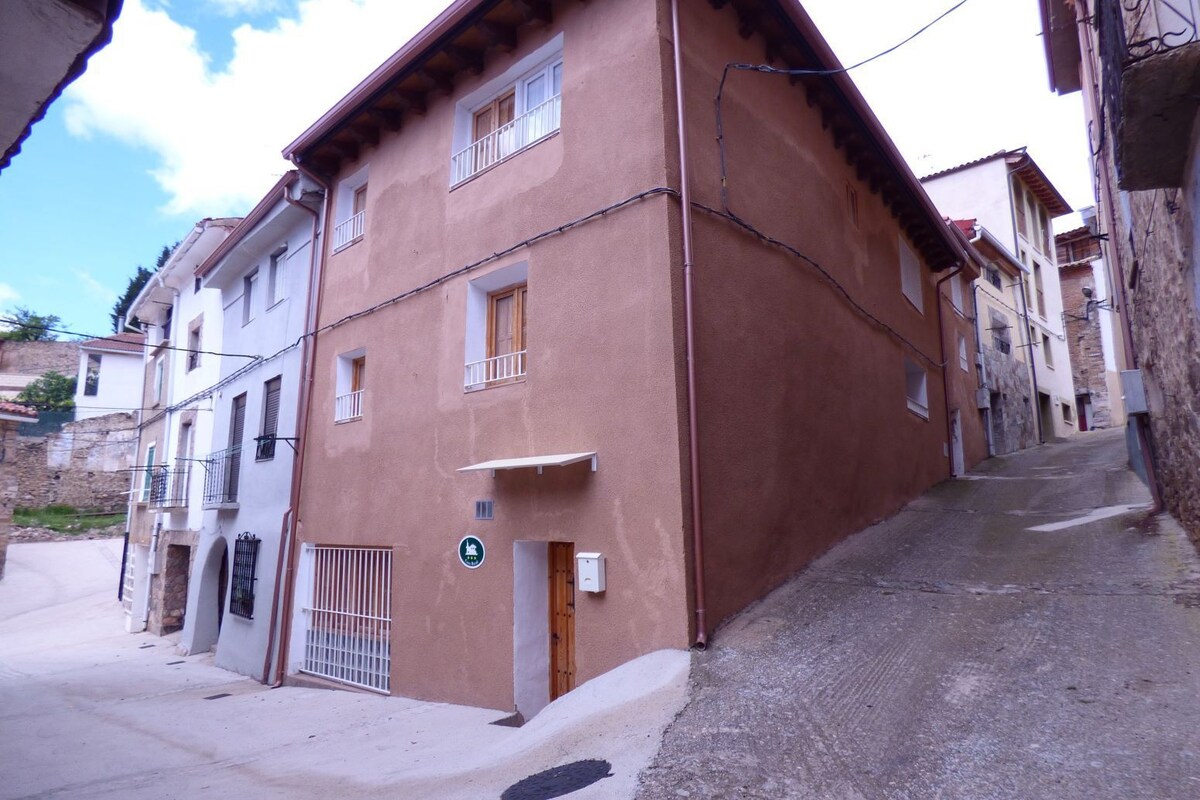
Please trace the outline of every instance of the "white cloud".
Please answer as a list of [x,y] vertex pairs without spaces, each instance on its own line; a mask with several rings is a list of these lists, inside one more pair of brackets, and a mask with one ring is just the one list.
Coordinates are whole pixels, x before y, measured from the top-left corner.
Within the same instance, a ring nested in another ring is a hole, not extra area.
[[234,16],[246,14],[256,14],[279,10],[282,6],[281,0],[209,0],[221,14],[228,16]]
[[21,296],[19,292],[8,284],[0,283],[0,308],[6,308],[11,303],[19,299]]
[[[244,213],[289,166],[279,155],[280,151],[447,5],[446,0],[301,0],[294,16],[278,18],[266,29],[243,24],[233,31],[233,54],[225,70],[214,71],[206,54],[199,49],[195,32],[170,18],[168,9],[147,8],[143,0],[126,0],[112,43],[91,60],[88,70],[67,92],[66,122],[71,134],[83,137],[106,135],[153,152],[158,163],[151,174],[170,198],[165,211],[178,215],[207,216]],[[228,0],[246,7],[257,0]]]
[[117,298],[117,294],[113,288],[102,283],[87,272],[78,268],[72,268],[72,272],[78,282],[87,293],[96,299],[105,303],[113,303]]

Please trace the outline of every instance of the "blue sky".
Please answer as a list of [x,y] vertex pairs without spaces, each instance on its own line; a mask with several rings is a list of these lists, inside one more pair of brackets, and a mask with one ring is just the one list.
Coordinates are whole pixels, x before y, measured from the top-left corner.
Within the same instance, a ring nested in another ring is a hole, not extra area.
[[[442,9],[448,0],[127,0],[112,43],[91,60],[88,71],[53,106],[0,179],[0,311],[19,305],[60,316],[68,329],[102,335],[109,332],[108,312],[137,265],[152,267],[161,247],[182,239],[198,218],[245,214],[286,168],[279,151]],[[1080,95],[1059,98],[1049,93],[1036,0],[971,0],[963,7],[902,49],[852,73],[856,82],[918,175],[1006,148],[1026,146],[1075,207],[1092,204]],[[953,0],[808,0],[804,4],[844,63],[854,63],[890,46],[951,6]]]

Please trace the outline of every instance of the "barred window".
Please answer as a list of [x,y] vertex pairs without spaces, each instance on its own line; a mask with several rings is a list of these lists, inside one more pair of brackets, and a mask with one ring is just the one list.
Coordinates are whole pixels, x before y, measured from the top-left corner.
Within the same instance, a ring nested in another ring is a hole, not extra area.
[[230,613],[248,619],[253,619],[257,558],[260,540],[247,531],[239,535],[235,543],[234,559],[231,584]]

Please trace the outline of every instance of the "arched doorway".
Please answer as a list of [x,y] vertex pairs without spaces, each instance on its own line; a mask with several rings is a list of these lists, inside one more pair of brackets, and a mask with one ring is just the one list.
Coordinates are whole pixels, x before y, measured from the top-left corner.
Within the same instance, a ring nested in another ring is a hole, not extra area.
[[199,585],[190,616],[191,637],[189,642],[185,631],[185,645],[189,653],[199,653],[209,650],[217,643],[224,613],[229,580],[229,568],[228,545],[224,538],[218,536],[212,541],[207,550],[198,556],[198,560],[203,557],[203,567],[198,571]]

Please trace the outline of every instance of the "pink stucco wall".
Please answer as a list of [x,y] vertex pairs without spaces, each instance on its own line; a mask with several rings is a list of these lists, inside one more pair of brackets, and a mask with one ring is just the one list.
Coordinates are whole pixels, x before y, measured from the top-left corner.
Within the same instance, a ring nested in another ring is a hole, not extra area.
[[[660,194],[319,336],[300,517],[302,541],[394,547],[392,691],[397,694],[495,707],[513,706],[513,541],[572,541],[577,551],[601,551],[608,557],[608,591],[576,597],[577,683],[651,650],[687,645],[687,610],[674,333],[669,300],[673,277],[667,234],[669,199]],[[324,278],[322,325],[641,191],[664,184],[664,111],[654,5],[630,0],[557,6],[554,29],[524,32],[513,55],[489,58],[482,76],[462,79],[453,96],[431,99],[427,112],[362,156],[370,172],[365,239],[328,259]],[[450,191],[448,174],[454,102],[560,31],[564,34],[563,116],[560,133]],[[528,378],[523,382],[463,393],[467,281],[522,260],[528,262]],[[336,356],[365,346],[368,376],[363,420],[333,424]],[[597,473],[583,465],[534,471],[457,474],[456,469],[488,459],[593,450],[600,454]],[[482,537],[488,550],[485,566],[471,572],[457,563],[456,544],[466,532]],[[495,499],[495,521],[475,522],[473,502],[483,497]]]

